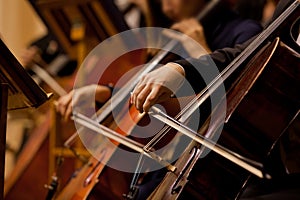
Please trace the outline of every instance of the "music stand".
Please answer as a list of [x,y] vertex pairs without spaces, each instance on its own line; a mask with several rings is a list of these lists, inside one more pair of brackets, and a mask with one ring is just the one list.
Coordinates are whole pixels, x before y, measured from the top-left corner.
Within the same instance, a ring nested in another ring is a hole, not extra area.
[[4,194],[4,179],[5,157],[6,137],[6,133],[7,111],[12,110],[30,107],[38,107],[50,98],[52,94],[48,94],[38,86],[35,82],[6,46],[0,38],[0,92],[1,98],[0,113],[1,117],[0,124],[0,174],[0,198],[3,199]]

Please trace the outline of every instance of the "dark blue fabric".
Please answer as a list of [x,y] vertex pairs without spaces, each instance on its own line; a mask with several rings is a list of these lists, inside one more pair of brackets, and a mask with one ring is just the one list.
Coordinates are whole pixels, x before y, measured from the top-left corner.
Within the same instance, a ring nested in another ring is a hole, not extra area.
[[[211,54],[203,56],[200,58],[191,58],[174,61],[184,67],[185,69],[186,78],[193,87],[196,92],[200,92],[205,85],[199,83],[199,79],[201,80],[202,76],[198,72],[197,68],[201,68],[206,64],[205,60],[212,59],[220,71],[221,71],[236,57],[255,39],[256,35],[255,35],[245,42],[242,43],[238,42],[233,46],[228,46],[224,48],[220,47],[225,45],[232,41],[243,41],[245,37],[238,34],[238,31],[247,30],[247,26],[249,29],[248,30],[250,34],[250,27],[251,27],[248,20],[241,22],[238,26],[237,23],[240,19],[236,19],[229,23],[227,18],[228,27],[222,29],[220,24],[218,28],[214,29],[211,34],[206,34],[208,41],[214,39],[210,42],[213,49],[217,48],[217,50],[214,50]],[[270,23],[280,15],[294,0],[281,0],[278,4],[271,20]],[[222,37],[226,37],[226,40],[223,40]],[[231,31],[230,26],[232,29]],[[233,25],[236,24],[236,26]]]
[[219,18],[216,18],[216,21],[212,22],[205,27],[204,28],[208,44],[213,51],[227,47],[233,47],[237,44],[240,44],[248,40],[262,31],[262,27],[259,22],[250,19],[246,19],[240,18],[236,13],[226,10],[220,14]]

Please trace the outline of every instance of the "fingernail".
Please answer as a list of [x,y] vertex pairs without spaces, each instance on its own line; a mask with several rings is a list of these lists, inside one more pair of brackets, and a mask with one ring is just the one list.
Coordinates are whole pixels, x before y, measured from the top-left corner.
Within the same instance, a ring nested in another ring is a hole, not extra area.
[[133,93],[134,92],[130,92],[130,103],[133,104],[133,95],[132,97]]

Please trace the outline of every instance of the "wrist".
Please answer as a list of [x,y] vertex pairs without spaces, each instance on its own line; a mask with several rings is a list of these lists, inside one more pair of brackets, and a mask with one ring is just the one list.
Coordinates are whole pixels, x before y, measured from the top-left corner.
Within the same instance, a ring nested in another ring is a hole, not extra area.
[[167,63],[166,66],[174,69],[183,76],[185,76],[185,71],[183,67],[179,64],[178,63],[170,62],[171,63]]
[[108,86],[98,85],[97,85],[95,93],[95,100],[100,103],[104,103],[110,98],[112,94],[112,90],[113,88]]

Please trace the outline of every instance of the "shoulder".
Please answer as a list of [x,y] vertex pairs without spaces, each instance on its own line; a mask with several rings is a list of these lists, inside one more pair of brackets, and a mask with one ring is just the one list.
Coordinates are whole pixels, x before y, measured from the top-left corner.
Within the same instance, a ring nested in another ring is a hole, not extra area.
[[254,32],[256,33],[262,31],[263,28],[261,24],[257,21],[251,19],[237,18],[233,20],[229,22],[228,21],[228,26],[231,27],[232,30],[236,32]]
[[235,45],[236,44],[242,43],[246,41],[253,36],[256,35],[262,31],[263,29],[262,25],[258,21],[250,19],[243,18],[241,17],[236,13],[231,10],[228,10],[222,14],[225,16],[223,18],[219,18],[219,24],[214,32],[219,39],[216,40],[218,40],[222,39],[225,37],[227,41],[228,44],[223,47],[231,47]]
[[252,19],[247,19],[239,18],[235,21],[238,21],[236,22],[239,28],[250,28],[255,29],[262,30],[262,26],[260,22]]
[[233,36],[234,36],[236,45],[237,44],[242,43],[246,41],[253,36],[254,36],[261,32],[263,29],[262,25],[257,21],[250,19],[237,18],[237,19],[231,21],[228,26],[231,30]]

